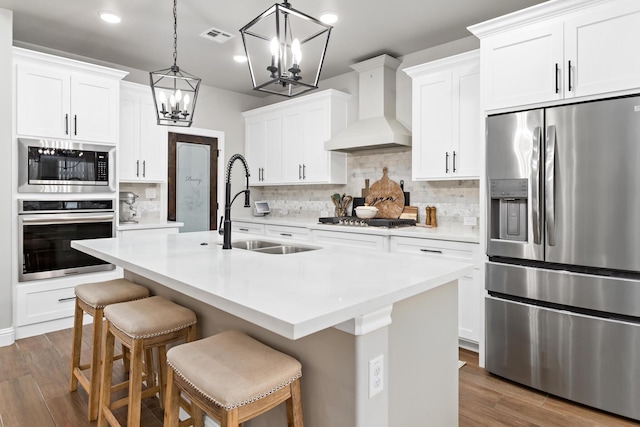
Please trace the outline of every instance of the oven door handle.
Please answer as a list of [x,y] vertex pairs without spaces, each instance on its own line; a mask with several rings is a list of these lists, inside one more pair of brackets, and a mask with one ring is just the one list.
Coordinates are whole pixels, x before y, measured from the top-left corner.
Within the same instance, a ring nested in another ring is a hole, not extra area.
[[47,225],[56,224],[79,223],[104,222],[113,221],[115,217],[114,213],[109,215],[80,216],[74,215],[55,215],[55,217],[47,216],[32,217],[24,216],[22,218],[22,223],[26,224]]

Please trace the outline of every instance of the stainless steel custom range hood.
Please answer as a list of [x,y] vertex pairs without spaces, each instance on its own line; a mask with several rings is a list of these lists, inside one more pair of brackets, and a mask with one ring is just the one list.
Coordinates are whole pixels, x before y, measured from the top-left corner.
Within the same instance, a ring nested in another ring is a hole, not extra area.
[[331,139],[325,142],[325,150],[348,152],[376,148],[411,146],[411,133],[395,118],[396,110],[396,70],[400,64],[399,60],[387,55],[381,55],[350,66],[359,74],[359,119],[337,134]]

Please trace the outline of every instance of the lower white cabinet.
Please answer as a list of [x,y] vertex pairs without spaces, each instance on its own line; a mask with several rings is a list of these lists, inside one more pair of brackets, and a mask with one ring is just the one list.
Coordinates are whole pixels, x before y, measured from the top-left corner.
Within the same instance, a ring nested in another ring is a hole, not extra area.
[[274,237],[287,239],[302,240],[309,240],[310,234],[310,230],[306,227],[285,226],[281,225],[272,225],[268,224],[264,226],[264,235]]
[[250,222],[236,221],[232,220],[232,233],[245,233],[259,235],[264,235],[265,228],[264,224],[257,224]]
[[480,337],[480,315],[481,293],[483,287],[480,272],[479,244],[407,237],[390,236],[390,252],[419,253],[432,258],[445,258],[474,263],[475,267],[471,274],[463,277],[459,280],[459,338],[475,343],[479,343]]
[[335,244],[354,247],[374,249],[384,251],[388,251],[388,239],[386,236],[338,231],[314,230],[313,233],[313,241],[321,243]]

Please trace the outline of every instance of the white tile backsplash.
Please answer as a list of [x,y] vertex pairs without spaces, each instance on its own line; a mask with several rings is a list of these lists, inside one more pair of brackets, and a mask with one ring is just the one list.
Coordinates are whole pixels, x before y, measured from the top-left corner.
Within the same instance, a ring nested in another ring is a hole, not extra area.
[[366,178],[370,179],[370,185],[381,178],[383,168],[387,166],[389,178],[398,183],[403,179],[405,191],[410,192],[410,205],[418,207],[419,221],[425,222],[425,206],[435,206],[437,210],[437,220],[439,226],[462,225],[465,217],[479,217],[479,180],[466,180],[415,182],[411,181],[411,151],[406,149],[389,148],[352,153],[348,154],[348,181],[346,185],[302,185],[259,187],[252,187],[251,200],[268,200],[273,215],[282,215],[285,211],[289,215],[320,216],[322,210],[333,216],[334,208],[329,197],[335,193],[351,195],[359,198]]
[[[135,206],[137,213],[137,217],[142,221],[146,223],[157,222],[162,222],[162,220],[166,220],[166,218],[161,218],[162,202],[160,195],[160,184],[148,183],[125,183],[121,182],[119,185],[119,192],[132,192],[138,196],[136,200]],[[152,189],[156,190],[156,197],[150,200],[146,196],[146,189]]]

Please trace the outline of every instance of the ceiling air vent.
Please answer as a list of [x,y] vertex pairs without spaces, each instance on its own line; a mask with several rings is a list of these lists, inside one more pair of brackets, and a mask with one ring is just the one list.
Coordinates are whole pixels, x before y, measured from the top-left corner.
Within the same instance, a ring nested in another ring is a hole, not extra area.
[[230,40],[236,36],[228,32],[212,27],[200,33],[201,38],[202,37],[222,44]]

